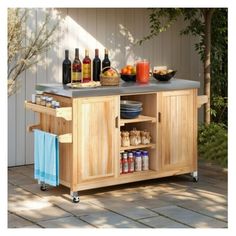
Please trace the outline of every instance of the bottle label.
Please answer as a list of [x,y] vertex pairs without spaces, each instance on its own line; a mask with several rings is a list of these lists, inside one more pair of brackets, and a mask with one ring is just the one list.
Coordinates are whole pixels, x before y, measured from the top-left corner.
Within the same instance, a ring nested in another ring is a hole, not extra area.
[[75,71],[77,72],[72,72],[72,82],[81,82],[81,72]]
[[123,163],[123,171],[121,172],[125,173],[128,173],[128,163],[129,162],[125,161]]
[[142,169],[142,162],[141,157],[136,157],[135,160],[135,171],[141,171]]
[[149,160],[148,156],[143,156],[142,159],[142,170],[144,171],[149,169]]
[[89,79],[90,81],[91,77],[91,64],[83,64],[83,79]]

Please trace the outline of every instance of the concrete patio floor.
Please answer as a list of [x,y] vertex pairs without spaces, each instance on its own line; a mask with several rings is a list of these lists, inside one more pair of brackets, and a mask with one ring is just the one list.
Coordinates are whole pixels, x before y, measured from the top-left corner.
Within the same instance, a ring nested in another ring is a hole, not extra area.
[[8,228],[227,228],[227,172],[218,167],[199,162],[199,181],[195,184],[189,175],[184,175],[145,181],[135,183],[103,188],[80,192],[80,203],[76,204],[72,203],[68,188],[62,186],[58,187],[49,187],[48,191],[42,192],[36,180],[33,179],[33,165],[9,168],[8,171]]

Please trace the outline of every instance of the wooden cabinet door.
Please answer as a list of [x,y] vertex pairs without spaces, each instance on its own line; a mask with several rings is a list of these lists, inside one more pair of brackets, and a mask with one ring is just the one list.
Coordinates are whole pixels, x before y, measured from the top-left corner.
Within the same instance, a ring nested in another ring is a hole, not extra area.
[[161,158],[160,165],[162,170],[170,170],[183,171],[183,168],[195,170],[197,163],[197,150],[196,152],[197,144],[197,105],[196,101],[197,95],[197,91],[194,89],[190,90],[170,91],[158,93],[158,97],[159,127],[158,132],[159,130],[159,145],[160,151],[159,151]]
[[79,178],[79,182],[86,180],[93,180],[101,178],[115,176],[116,163],[118,159],[119,151],[118,152],[119,138],[118,118],[119,114],[119,96],[109,96],[107,97],[84,98],[79,100],[79,116],[78,118],[79,122],[78,149],[79,157],[78,162]]

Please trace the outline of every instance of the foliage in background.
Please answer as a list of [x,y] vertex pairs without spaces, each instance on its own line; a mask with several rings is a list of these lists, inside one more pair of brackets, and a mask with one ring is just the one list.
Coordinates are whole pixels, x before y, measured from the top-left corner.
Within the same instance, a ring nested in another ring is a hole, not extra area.
[[[17,86],[16,80],[21,73],[28,69],[41,60],[40,56],[50,48],[54,44],[56,40],[55,35],[56,30],[59,24],[59,21],[55,21],[53,14],[49,11],[45,12],[45,17],[41,22],[37,22],[37,31],[30,31],[27,27],[27,22],[29,15],[29,9],[9,8],[8,11],[8,97],[16,92]],[[36,22],[36,19],[30,19]]]
[[[228,12],[227,8],[217,8],[213,9],[207,8],[166,8],[160,9],[149,9],[150,13],[149,15],[150,33],[138,42],[141,44],[145,41],[157,36],[162,32],[170,28],[179,17],[183,17],[186,24],[185,28],[180,31],[180,35],[190,35],[197,36],[199,40],[195,45],[195,49],[198,53],[204,65],[205,94],[210,95],[210,101],[211,101],[207,114],[205,108],[205,117],[211,115],[210,119],[205,119],[206,124],[199,126],[198,143],[199,141],[199,155],[204,159],[214,161],[225,167],[227,166],[227,128],[228,124],[227,120],[228,116],[228,104],[227,106],[228,95],[227,91],[228,87],[228,19]],[[211,59],[206,64],[207,56],[209,60],[209,54]],[[210,18],[206,17],[209,12],[211,11]],[[208,89],[206,89],[206,83],[208,83]],[[209,50],[205,50],[207,46]],[[209,86],[209,80],[210,82],[210,89]],[[211,124],[208,123],[212,120]]]
[[[220,121],[227,122],[227,21],[228,23],[227,15],[228,13],[227,8],[154,8],[150,9],[149,18],[150,33],[138,42],[141,44],[145,41],[157,36],[162,32],[167,30],[169,28],[181,17],[183,18],[186,24],[185,28],[180,31],[180,34],[197,36],[199,40],[195,45],[195,49],[199,54],[204,66],[204,90],[206,95],[210,98],[205,107],[205,122],[209,124],[211,119],[215,122]],[[222,101],[226,101],[224,105],[222,106]],[[221,113],[221,109],[223,109],[224,113]],[[211,105],[210,101],[214,101]],[[220,119],[217,118],[219,114]]]
[[223,167],[227,168],[227,127],[223,124],[219,124],[212,122],[211,124],[207,125],[203,124],[199,126],[198,133],[198,148],[199,156],[204,159],[207,160],[212,161],[222,166]]
[[211,108],[211,116],[213,122],[219,122],[223,123],[227,126],[228,112],[228,79],[228,22],[227,18],[228,12],[226,8],[216,10],[213,16],[212,25],[212,46],[211,44],[212,57],[211,64],[212,62],[211,71],[212,76],[211,93],[211,97],[212,101]]

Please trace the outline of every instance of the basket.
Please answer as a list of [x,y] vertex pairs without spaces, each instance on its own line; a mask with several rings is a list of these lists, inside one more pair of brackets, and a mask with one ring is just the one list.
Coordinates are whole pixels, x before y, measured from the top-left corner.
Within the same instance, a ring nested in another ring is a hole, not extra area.
[[119,76],[115,77],[112,77],[103,75],[103,73],[105,69],[109,69],[112,68],[115,72],[116,70],[117,75],[119,75],[119,73],[115,68],[111,67],[107,67],[103,68],[101,73],[100,76],[100,82],[102,86],[118,86],[120,81],[120,77]]

